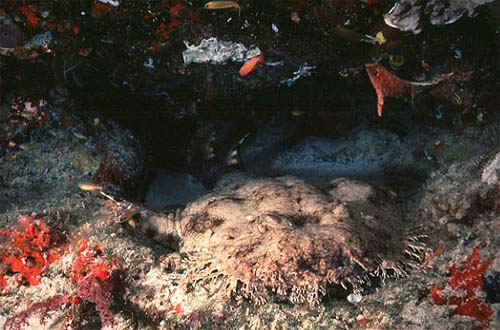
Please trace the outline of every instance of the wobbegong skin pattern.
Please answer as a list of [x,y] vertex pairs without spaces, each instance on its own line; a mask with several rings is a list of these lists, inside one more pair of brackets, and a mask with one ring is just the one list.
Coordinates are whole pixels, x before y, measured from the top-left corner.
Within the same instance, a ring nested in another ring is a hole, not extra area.
[[336,286],[349,290],[358,291],[391,275],[395,276],[404,275],[422,259],[425,248],[418,238],[409,235],[401,216],[395,193],[374,188],[363,182],[344,179],[337,179],[331,183],[326,191],[294,177],[266,178],[257,179],[238,174],[229,174],[222,178],[212,192],[189,204],[176,220],[169,225],[156,227],[157,234],[170,241],[174,235],[179,239],[179,253],[185,257],[186,284],[200,284],[205,288],[226,298],[237,296],[261,305],[277,296],[294,303],[316,305],[330,288]]

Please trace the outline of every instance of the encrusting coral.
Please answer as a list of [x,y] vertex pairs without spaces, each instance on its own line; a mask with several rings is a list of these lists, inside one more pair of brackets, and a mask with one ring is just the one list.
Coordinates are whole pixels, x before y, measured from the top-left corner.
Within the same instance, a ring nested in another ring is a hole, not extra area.
[[234,296],[249,299],[256,303],[263,303],[275,296],[288,299],[293,303],[317,304],[332,285],[340,285],[349,290],[358,291],[366,285],[392,275],[404,275],[410,267],[420,260],[425,248],[415,237],[409,237],[401,216],[395,195],[389,191],[376,190],[366,183],[344,179],[333,181],[327,192],[294,177],[284,177],[273,179],[253,179],[240,174],[233,174],[223,178],[211,193],[188,205],[174,225],[160,227],[171,232],[159,233],[171,240],[175,227],[180,243],[179,253],[188,257],[184,260],[187,277],[184,284],[198,285],[223,298]]
[[490,265],[494,258],[482,259],[479,253],[479,246],[476,246],[469,257],[465,260],[449,267],[448,270],[451,276],[447,283],[452,290],[447,292],[447,296],[443,293],[444,287],[439,285],[431,289],[430,296],[437,305],[442,305],[446,304],[455,306],[454,313],[474,318],[480,322],[478,329],[486,329],[489,325],[494,311],[490,304],[486,303],[482,297],[476,292],[483,287],[483,274]]

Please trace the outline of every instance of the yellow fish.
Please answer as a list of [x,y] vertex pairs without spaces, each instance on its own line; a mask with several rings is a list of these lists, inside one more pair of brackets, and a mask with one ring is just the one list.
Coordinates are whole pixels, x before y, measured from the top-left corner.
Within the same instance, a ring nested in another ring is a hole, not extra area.
[[81,190],[88,191],[102,191],[103,189],[101,186],[90,183],[82,183],[78,185]]
[[382,31],[379,31],[376,35],[377,43],[378,41],[379,45],[382,45],[387,42],[387,41]]
[[204,5],[204,8],[208,10],[213,10],[230,9],[234,9],[238,10],[238,14],[240,17],[241,11],[240,5],[237,2],[233,1],[210,1]]
[[462,105],[464,100],[463,101],[463,97],[459,94],[460,93],[454,92],[452,96],[453,96],[453,99],[455,103],[459,106],[461,106]]

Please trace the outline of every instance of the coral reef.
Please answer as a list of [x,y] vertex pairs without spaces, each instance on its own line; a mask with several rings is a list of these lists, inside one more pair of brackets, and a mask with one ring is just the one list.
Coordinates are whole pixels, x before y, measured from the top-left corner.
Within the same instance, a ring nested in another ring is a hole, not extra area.
[[490,151],[481,153],[466,160],[453,163],[444,171],[435,174],[426,189],[431,193],[421,200],[420,204],[420,217],[424,223],[431,226],[437,224],[445,225],[451,222],[463,222],[473,217],[479,208],[493,208],[498,207],[498,185],[497,181],[498,155],[498,147],[494,147]]
[[[470,158],[498,145],[498,53],[498,17],[492,0],[378,0],[162,1],[87,0],[5,1],[0,8],[0,292],[0,329],[277,329],[471,329],[480,325],[499,329],[500,251],[499,151],[474,161]],[[237,169],[259,177],[224,175]],[[20,214],[39,214],[23,217],[27,222],[13,228]],[[66,240],[57,239],[59,227]]]
[[[98,183],[113,187],[115,192],[122,191],[132,183],[134,177],[140,176],[144,168],[144,159],[141,145],[133,134],[116,126],[115,122],[104,119],[81,121],[69,111],[73,100],[68,97],[68,90],[60,86],[50,90],[49,97],[26,97],[25,93],[32,91],[14,92],[6,92],[6,105],[0,109],[0,118],[5,114],[6,120],[0,123],[0,165],[2,169],[0,178],[13,178],[13,182],[2,187],[4,192],[0,197],[0,210],[21,208],[32,200],[41,202],[38,206],[31,206],[24,210],[18,210],[17,214],[43,209],[47,206],[47,201],[40,197],[55,194],[62,198],[54,197],[60,205],[63,201],[62,196],[69,190],[77,191],[77,183],[84,181],[88,182],[95,179]],[[19,197],[25,189],[28,194],[23,197]],[[33,176],[36,172],[42,174]],[[3,225],[4,220],[0,219]]]
[[[17,313],[7,318],[4,325],[5,330],[21,329],[24,324],[29,325],[28,319],[34,314],[40,314],[40,323],[44,324],[49,317],[50,312],[57,310],[62,306],[66,306],[66,312],[65,329],[71,329],[70,325],[79,321],[78,309],[74,308],[85,302],[94,304],[95,308],[99,315],[102,325],[113,325],[114,321],[114,317],[110,308],[113,302],[113,295],[114,283],[111,278],[118,273],[122,268],[119,259],[113,256],[106,256],[99,246],[90,246],[86,240],[78,241],[78,247],[73,256],[71,263],[71,270],[68,275],[76,288],[71,294],[63,295],[56,295],[31,304],[27,309]],[[37,280],[33,285],[39,284]]]
[[451,0],[447,1],[439,0],[424,1],[412,0],[398,0],[386,15],[383,16],[386,24],[392,27],[400,29],[402,31],[410,31],[418,35],[422,29],[421,17],[424,13],[429,14],[431,24],[439,26],[453,23],[459,19],[466,13],[471,17],[476,14],[477,7],[493,2],[495,0]]
[[181,215],[177,225],[165,227],[171,233],[162,233],[168,237],[175,235],[172,231],[177,227],[180,238],[180,253],[188,256],[185,266],[187,273],[186,284],[201,285],[222,298],[229,298],[233,293],[261,304],[270,300],[273,292],[280,298],[286,298],[295,303],[317,304],[332,285],[338,285],[350,290],[358,291],[365,286],[391,275],[402,275],[421,258],[424,247],[417,239],[407,236],[405,225],[402,221],[395,195],[388,191],[376,190],[366,183],[344,179],[333,181],[327,193],[297,178],[256,179],[233,173],[223,178],[213,192],[188,205]]

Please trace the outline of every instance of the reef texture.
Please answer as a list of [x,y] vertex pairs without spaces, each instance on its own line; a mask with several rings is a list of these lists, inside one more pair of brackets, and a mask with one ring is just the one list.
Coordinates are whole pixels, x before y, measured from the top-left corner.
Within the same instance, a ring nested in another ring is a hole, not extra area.
[[403,275],[414,262],[419,259],[424,249],[417,239],[408,237],[395,196],[391,191],[376,190],[365,183],[344,179],[334,180],[325,192],[297,178],[256,179],[237,174],[233,174],[223,178],[213,192],[190,204],[182,213],[178,227],[181,239],[180,253],[188,256],[186,264],[187,278],[191,285],[200,284],[214,293],[225,295],[228,299],[232,293],[260,304],[269,300],[274,292],[278,298],[286,298],[295,303],[316,304],[332,285],[340,285],[349,290],[359,291],[365,285],[384,278],[389,275]]
[[432,227],[451,223],[464,222],[473,218],[484,209],[498,209],[499,200],[497,196],[499,191],[498,174],[499,147],[495,146],[489,150],[478,155],[467,161],[453,163],[445,170],[440,173],[432,173],[430,182],[426,188],[428,194],[420,201],[420,216],[423,223]]
[[401,0],[396,2],[389,12],[383,16],[387,25],[405,31],[411,31],[416,35],[422,31],[422,25],[421,18],[424,13],[429,14],[431,24],[437,26],[451,24],[458,21],[466,12],[470,18],[477,14],[477,7],[494,2],[494,0],[450,0],[446,1],[440,0],[423,1],[415,0]]

